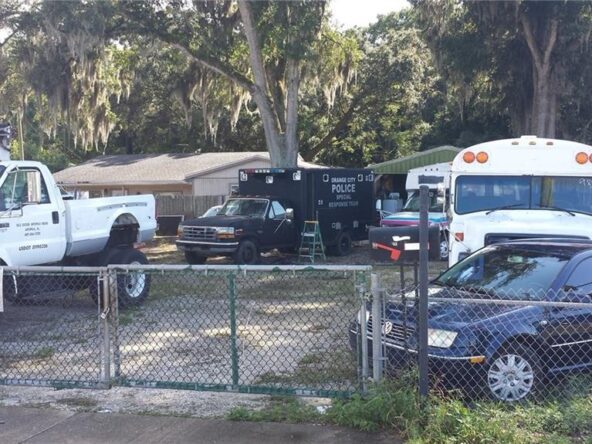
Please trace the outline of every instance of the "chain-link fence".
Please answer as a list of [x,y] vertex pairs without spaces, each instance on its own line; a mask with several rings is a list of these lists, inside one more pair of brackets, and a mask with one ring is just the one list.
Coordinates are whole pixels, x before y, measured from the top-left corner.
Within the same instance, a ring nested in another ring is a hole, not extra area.
[[[480,287],[448,285],[445,280],[436,280],[428,288],[426,330],[428,383],[431,394],[460,397],[465,400],[490,400],[506,402],[525,401],[556,401],[578,396],[592,396],[592,300],[586,292],[568,287],[545,289],[533,284],[530,288],[512,288],[500,281]],[[357,319],[350,327],[350,341],[353,345],[361,336],[365,324],[371,368],[382,367],[387,378],[397,378],[410,373],[418,378],[421,373],[421,326],[419,288],[413,284],[396,288],[391,283],[384,285],[377,275],[373,275],[374,290],[365,307],[358,312]],[[380,315],[380,324],[375,321]]]
[[348,326],[360,306],[364,287],[369,277],[369,267],[245,267],[120,266],[107,269],[3,269],[4,312],[0,317],[0,382],[6,384],[29,384],[71,386],[101,386],[118,385],[205,390],[225,390],[258,393],[284,393],[339,396],[353,393],[361,388],[361,347],[351,348],[347,334]]
[[58,273],[40,269],[18,270],[0,268],[0,283],[2,290],[0,321],[0,384],[22,384],[62,386],[101,386],[102,338],[105,326],[101,321],[97,305],[89,295],[89,288],[96,294],[99,274],[96,270],[74,269],[67,273]]

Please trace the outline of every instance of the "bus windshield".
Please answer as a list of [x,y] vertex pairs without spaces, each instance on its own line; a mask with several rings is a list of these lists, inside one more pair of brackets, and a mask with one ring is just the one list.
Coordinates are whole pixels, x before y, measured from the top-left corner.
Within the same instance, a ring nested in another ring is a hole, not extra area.
[[521,176],[459,176],[456,181],[455,210],[457,214],[465,214],[480,211],[485,211],[503,208],[512,209],[544,209],[553,208],[588,214],[592,214],[592,178],[580,177]]
[[[438,194],[434,189],[429,192],[429,197],[430,201],[429,206],[429,212],[443,212],[445,211],[444,207],[445,199],[443,196],[438,196]],[[413,212],[420,212],[420,199],[419,190],[412,190],[404,206],[402,211]]]

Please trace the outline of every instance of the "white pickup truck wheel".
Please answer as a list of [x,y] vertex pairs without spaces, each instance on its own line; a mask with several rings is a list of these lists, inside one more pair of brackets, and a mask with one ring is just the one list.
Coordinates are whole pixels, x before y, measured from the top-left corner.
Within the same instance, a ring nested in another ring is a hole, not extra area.
[[[148,296],[150,291],[151,277],[149,274],[143,271],[126,271],[122,270],[117,273],[117,289],[119,306],[123,308],[130,307],[136,307],[142,305]],[[132,248],[114,248],[105,257],[103,265],[142,265],[149,264],[146,256],[141,252]],[[93,299],[97,301],[101,292],[97,290],[96,284],[90,289]]]

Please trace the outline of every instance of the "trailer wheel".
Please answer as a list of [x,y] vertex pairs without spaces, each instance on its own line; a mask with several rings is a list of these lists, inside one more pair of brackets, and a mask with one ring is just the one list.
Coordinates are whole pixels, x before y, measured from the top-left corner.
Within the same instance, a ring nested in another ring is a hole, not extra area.
[[[135,271],[123,272],[118,272],[117,279],[118,303],[121,308],[141,306],[149,295],[151,280],[150,274],[142,271]],[[116,264],[127,265],[142,265],[149,264],[146,256],[141,252],[132,248],[111,249],[106,255],[102,265]],[[102,299],[102,289],[98,288],[98,284],[97,280],[93,280],[90,289],[91,295],[95,303]]]
[[349,232],[341,232],[338,236],[333,250],[337,256],[343,256],[347,255],[351,252],[352,248],[352,241],[351,236]]
[[185,251],[185,258],[188,264],[193,265],[200,265],[205,263],[208,257],[199,255],[197,253],[189,251]]
[[253,265],[258,263],[260,258],[260,253],[258,248],[256,244],[252,241],[247,239],[240,242],[237,250],[233,256],[235,263],[240,264],[249,265]]

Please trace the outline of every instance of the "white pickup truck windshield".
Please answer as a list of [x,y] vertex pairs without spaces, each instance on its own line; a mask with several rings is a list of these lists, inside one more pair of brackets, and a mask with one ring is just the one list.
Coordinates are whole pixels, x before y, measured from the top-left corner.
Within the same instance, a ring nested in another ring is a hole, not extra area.
[[584,177],[517,176],[459,176],[456,180],[455,212],[461,214],[505,208],[510,209],[546,209],[553,208],[588,214],[592,214],[592,178]]

